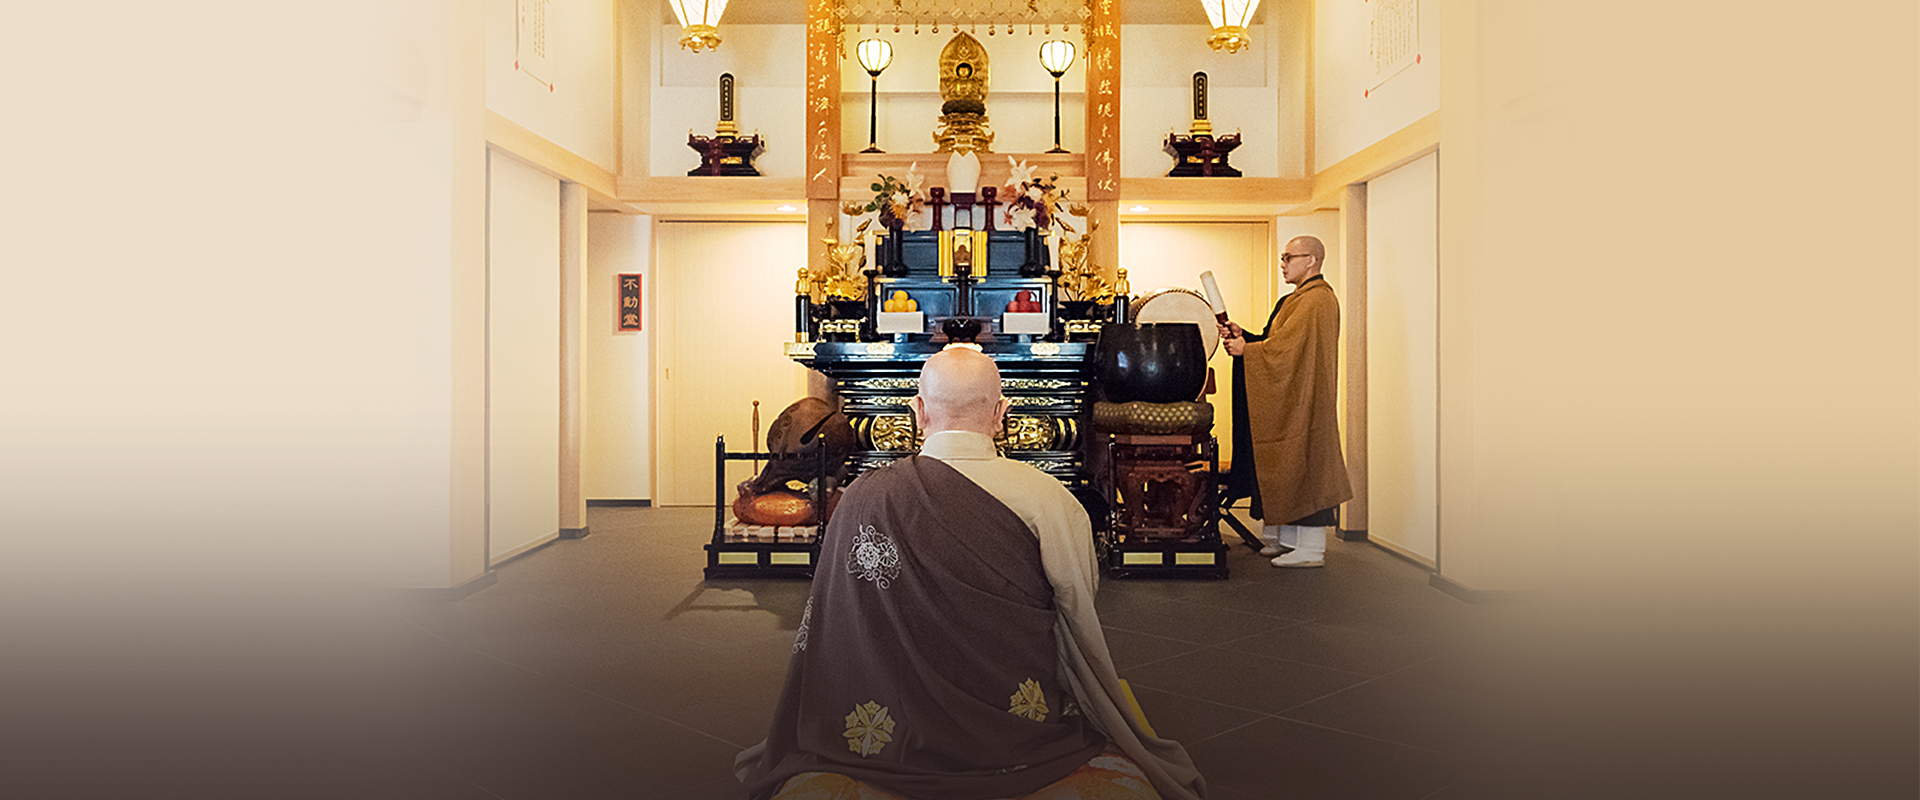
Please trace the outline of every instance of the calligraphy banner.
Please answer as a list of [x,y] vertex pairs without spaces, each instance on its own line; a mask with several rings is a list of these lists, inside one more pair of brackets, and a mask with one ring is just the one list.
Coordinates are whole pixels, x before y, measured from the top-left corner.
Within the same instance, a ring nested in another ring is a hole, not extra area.
[[616,328],[617,332],[636,332],[642,330],[641,274],[622,273],[617,275]]

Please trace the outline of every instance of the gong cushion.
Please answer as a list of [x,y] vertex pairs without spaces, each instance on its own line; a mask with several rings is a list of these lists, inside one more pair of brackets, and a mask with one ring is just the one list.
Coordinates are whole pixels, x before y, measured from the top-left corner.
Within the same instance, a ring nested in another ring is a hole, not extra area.
[[1209,403],[1193,402],[1153,403],[1141,400],[1122,403],[1095,402],[1093,413],[1094,428],[1111,432],[1160,435],[1180,434],[1204,432],[1212,428],[1213,408]]

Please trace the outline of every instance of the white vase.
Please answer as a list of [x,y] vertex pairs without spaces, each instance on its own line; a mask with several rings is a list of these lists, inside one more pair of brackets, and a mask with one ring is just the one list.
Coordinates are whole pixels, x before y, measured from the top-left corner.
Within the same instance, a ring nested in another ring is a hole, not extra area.
[[964,153],[955,153],[949,159],[947,166],[947,178],[949,192],[973,194],[978,188],[981,166],[978,158],[972,151]]

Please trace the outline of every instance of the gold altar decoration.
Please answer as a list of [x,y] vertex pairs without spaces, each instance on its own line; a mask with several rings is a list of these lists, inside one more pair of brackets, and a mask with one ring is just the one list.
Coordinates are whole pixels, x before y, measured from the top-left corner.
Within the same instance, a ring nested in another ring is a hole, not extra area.
[[938,252],[937,271],[939,276],[949,278],[955,275],[959,266],[965,265],[972,275],[985,275],[988,268],[988,248],[984,246],[986,239],[986,231],[958,230],[940,230],[937,235],[937,246]]
[[912,452],[919,448],[922,437],[915,424],[913,416],[909,414],[882,414],[869,417],[856,417],[855,422],[856,431],[872,450],[884,452]]
[[1051,450],[1055,435],[1054,427],[1049,418],[1025,415],[1013,416],[1006,417],[1004,436],[1007,449],[1019,451]]
[[1116,295],[1116,288],[1105,281],[1090,258],[1093,230],[1098,227],[1097,222],[1087,232],[1077,237],[1063,238],[1059,247],[1059,267],[1061,274],[1059,280],[1063,298],[1069,300],[1089,300],[1105,303]]
[[[830,234],[821,240],[827,245],[828,265],[813,277],[826,296],[840,299],[855,300],[864,299],[867,291],[868,277],[861,271],[865,264],[865,248],[860,239],[844,244],[839,243],[836,237]],[[834,224],[830,220],[826,225],[830,231]]]
[[1214,31],[1207,42],[1214,51],[1225,50],[1228,54],[1236,53],[1251,43],[1245,27],[1261,0],[1201,0]]
[[1052,36],[1056,30],[1064,33],[1084,24],[1091,14],[1089,0],[835,0],[838,17],[855,31],[870,30],[875,33],[920,33],[924,30],[938,36],[943,30],[987,36],[1023,34]]
[[933,133],[938,152],[990,152],[994,134],[990,129],[984,103],[989,86],[989,67],[987,53],[979,41],[966,33],[957,33],[942,50],[939,63],[940,74],[939,83],[942,102],[940,121]]

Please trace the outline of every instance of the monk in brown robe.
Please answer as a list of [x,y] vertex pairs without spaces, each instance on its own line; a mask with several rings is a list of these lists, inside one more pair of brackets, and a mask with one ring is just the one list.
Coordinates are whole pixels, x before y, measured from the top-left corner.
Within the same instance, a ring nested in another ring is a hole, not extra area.
[[1117,676],[1093,607],[1097,570],[1089,519],[1078,501],[1051,475],[997,455],[992,438],[1008,406],[995,364],[976,350],[952,347],[928,359],[911,405],[926,439],[920,453],[864,474],[848,487],[830,520],[779,705],[767,740],[740,754],[738,774],[752,800],[962,800],[1107,798],[1120,800],[1203,798],[1204,784],[1181,745],[1149,733]]
[[[1235,322],[1222,325],[1222,343],[1236,360],[1236,386],[1245,414],[1236,413],[1237,428],[1246,432],[1245,443],[1236,435],[1235,474],[1255,476],[1255,516],[1266,522],[1261,536],[1268,546],[1261,551],[1277,567],[1320,567],[1324,563],[1327,529],[1337,523],[1337,505],[1353,497],[1337,428],[1337,385],[1339,309],[1334,293],[1321,274],[1326,248],[1316,237],[1300,236],[1289,241],[1281,256],[1283,279],[1296,288],[1277,303],[1263,335],[1248,335]],[[1251,458],[1252,469],[1243,471],[1241,461]]]

